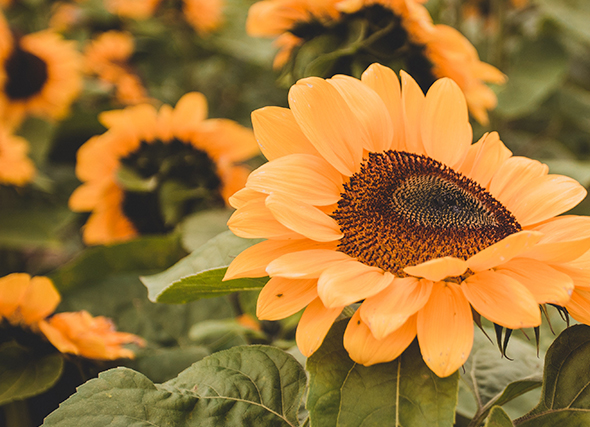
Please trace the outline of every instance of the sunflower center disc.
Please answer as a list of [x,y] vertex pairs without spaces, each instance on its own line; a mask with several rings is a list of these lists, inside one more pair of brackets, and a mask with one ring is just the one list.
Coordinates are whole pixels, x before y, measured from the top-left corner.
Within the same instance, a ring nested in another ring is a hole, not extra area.
[[383,153],[371,153],[359,172],[353,175],[345,186],[337,209],[333,215],[344,235],[339,244],[339,250],[368,265],[379,267],[400,277],[406,276],[402,269],[437,257],[450,256],[465,259],[511,234],[521,230],[521,226],[507,209],[480,185],[430,157],[391,150]]
[[7,77],[5,83],[4,90],[7,96],[13,100],[25,100],[39,93],[47,81],[48,75],[46,62],[37,56],[20,48],[19,44],[15,44],[15,48],[11,54],[6,60],[4,66]]
[[220,192],[221,183],[215,164],[208,154],[183,141],[175,139],[167,142],[160,141],[142,142],[139,148],[120,160],[122,167],[127,169],[144,182],[154,184],[142,189],[125,188],[122,206],[123,212],[141,234],[162,233],[170,231],[178,221],[188,214],[199,210],[223,207],[224,202]]

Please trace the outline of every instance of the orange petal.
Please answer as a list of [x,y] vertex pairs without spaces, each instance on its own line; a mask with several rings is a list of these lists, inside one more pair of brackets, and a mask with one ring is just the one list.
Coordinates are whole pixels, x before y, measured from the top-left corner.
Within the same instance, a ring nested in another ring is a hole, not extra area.
[[500,241],[484,249],[467,260],[467,264],[470,269],[475,272],[482,271],[495,267],[506,262],[522,253],[535,245],[540,239],[543,234],[533,231],[524,230],[508,236]]
[[453,277],[462,275],[467,269],[467,263],[463,260],[454,257],[446,256],[447,257],[438,258],[430,260],[415,266],[405,267],[404,272],[413,276],[420,277],[436,282],[448,277]]
[[472,142],[473,135],[469,119],[467,105],[462,91],[454,81],[448,78],[443,78],[438,80],[431,86],[426,95],[421,123],[421,129],[422,141],[427,154],[431,157],[449,166],[453,167],[462,161]]
[[590,218],[581,216],[562,216],[554,218],[534,227],[533,230],[543,233],[542,237],[536,245],[522,254],[522,256],[536,259],[542,261],[554,263],[562,263],[572,261],[580,257],[590,249]]
[[200,126],[190,134],[184,137],[196,148],[205,152],[218,163],[222,159],[226,162],[242,162],[260,154],[258,145],[251,129],[245,127],[229,119],[209,119],[200,124]]
[[552,265],[552,267],[570,276],[574,282],[576,289],[590,290],[590,251],[573,261],[568,263]]
[[504,161],[511,157],[512,153],[501,141],[497,132],[491,132],[483,135],[478,142],[470,146],[466,156],[457,171],[467,176],[483,187],[486,188]]
[[417,334],[421,352],[425,362],[434,373],[441,378],[449,376],[465,363],[470,353],[473,342],[473,322],[471,308],[461,291],[461,287],[453,283],[438,282],[434,284],[429,300],[423,308],[418,312],[417,321]]
[[384,103],[377,93],[357,79],[349,76],[341,75],[337,75],[327,81],[334,86],[349,105],[362,127],[364,136],[363,141],[363,146],[367,151],[374,152],[381,152],[391,149],[393,134],[393,128],[389,113]]
[[0,279],[0,319],[10,317],[16,312],[24,298],[29,286],[30,280],[30,275],[25,273],[13,273],[1,278]]
[[248,202],[255,199],[259,199],[264,201],[268,195],[248,188],[242,188],[236,192],[228,198],[229,205],[234,208],[238,209],[245,205]]
[[296,122],[290,109],[279,107],[264,107],[253,112],[251,117],[255,136],[262,152],[268,160],[273,160],[286,155],[299,153],[320,156],[318,152],[305,136]]
[[570,315],[576,320],[587,325],[590,325],[590,290],[582,290],[576,289],[573,293],[569,302],[565,307]]
[[362,82],[375,91],[383,101],[389,113],[393,129],[393,139],[390,148],[400,150],[405,149],[405,135],[402,106],[401,101],[401,90],[399,80],[393,70],[380,64],[374,63],[365,70],[361,77]]
[[335,203],[340,199],[342,190],[342,176],[322,158],[306,154],[293,154],[284,156],[265,164],[250,174],[246,187],[267,194],[278,192],[292,197],[303,202],[318,206],[325,206]]
[[332,325],[342,311],[342,307],[334,308],[330,309],[325,307],[319,298],[317,298],[309,304],[305,310],[298,324],[296,334],[296,341],[299,349],[304,356],[309,357],[319,348]]
[[278,277],[272,277],[264,287],[259,295],[257,305],[257,317],[261,320],[276,320],[285,318],[296,313],[305,307],[310,303],[317,298],[317,279],[289,279]]
[[409,277],[407,278],[395,278],[390,286],[377,294],[366,299],[361,305],[359,310],[362,320],[370,329],[372,334],[376,339],[380,340],[399,328],[413,315],[425,305],[430,295],[433,285],[432,281]]
[[174,129],[179,130],[188,126],[193,126],[201,122],[207,118],[208,113],[207,102],[205,96],[198,92],[190,92],[181,97],[178,102],[177,102],[173,112],[172,123]]
[[20,312],[24,323],[30,325],[38,322],[53,313],[61,300],[60,295],[49,278],[41,276],[31,278],[29,286],[25,294],[20,307]]
[[522,187],[535,180],[547,174],[548,167],[536,160],[518,156],[513,156],[501,164],[497,172],[493,177],[489,185],[489,192],[506,207],[510,210],[508,204],[514,195],[520,194]]
[[378,340],[371,333],[371,329],[362,321],[358,309],[349,322],[343,337],[343,342],[344,346],[352,360],[365,366],[392,361],[402,354],[405,349],[410,345],[416,336],[416,316],[411,317],[397,329],[383,338]]
[[272,277],[276,276],[290,278],[319,278],[322,272],[328,268],[341,263],[351,261],[351,257],[343,253],[336,250],[316,249],[311,249],[286,254],[279,257],[270,263],[266,269],[267,273]]
[[558,271],[542,262],[536,260],[524,258],[516,258],[504,264],[495,271],[506,275],[516,280],[528,289],[534,297],[537,304],[551,303],[563,306],[568,302],[575,286],[572,278],[562,272]]
[[230,230],[239,237],[250,238],[298,239],[304,238],[301,235],[287,228],[276,220],[269,209],[265,205],[264,200],[252,200],[233,213],[227,224]]
[[541,322],[540,310],[534,296],[526,287],[516,280],[506,275],[497,273],[493,271],[483,271],[467,278],[461,285],[464,294],[476,311],[489,320],[502,326],[512,329],[517,329],[538,326]]
[[269,275],[266,270],[272,262],[286,254],[296,253],[300,251],[326,249],[331,252],[335,252],[337,243],[320,243],[305,239],[292,241],[272,240],[264,241],[248,248],[243,251],[232,261],[227,270],[223,280],[228,280],[245,277],[263,277]]
[[325,306],[329,308],[342,307],[356,302],[374,295],[387,287],[392,281],[394,277],[390,272],[384,272],[380,268],[368,266],[357,261],[345,261],[329,267],[323,271],[318,280],[318,293]]
[[325,80],[315,77],[310,77],[298,81],[289,91],[289,105],[300,128],[314,146],[331,165],[344,175],[350,176],[357,171],[362,157],[362,148],[369,144],[364,142],[367,136],[363,134],[361,124],[346,102],[334,87]]
[[339,240],[343,235],[337,222],[319,209],[309,204],[295,200],[277,193],[273,193],[266,198],[266,205],[278,221],[288,228],[312,240],[320,242],[327,242]]
[[538,223],[565,212],[579,204],[586,197],[587,191],[578,182],[571,178],[559,175],[548,175],[533,181],[523,187],[520,192],[511,199],[506,205],[522,226]]

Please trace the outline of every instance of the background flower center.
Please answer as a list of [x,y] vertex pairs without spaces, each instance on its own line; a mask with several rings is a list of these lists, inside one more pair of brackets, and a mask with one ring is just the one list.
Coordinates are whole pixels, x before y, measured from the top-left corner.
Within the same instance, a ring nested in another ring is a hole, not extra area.
[[480,185],[430,157],[392,150],[383,153],[371,153],[359,172],[353,175],[344,187],[344,193],[333,216],[339,224],[344,236],[339,243],[339,250],[368,265],[376,266],[402,277],[406,275],[402,268],[445,256],[452,256],[465,259],[511,234],[520,230],[521,226],[507,209]]
[[5,84],[4,90],[7,96],[14,100],[24,100],[38,94],[42,89],[48,78],[47,65],[42,59],[35,55],[20,48],[19,43],[15,43],[14,49],[11,54],[5,61],[4,66],[7,77]]

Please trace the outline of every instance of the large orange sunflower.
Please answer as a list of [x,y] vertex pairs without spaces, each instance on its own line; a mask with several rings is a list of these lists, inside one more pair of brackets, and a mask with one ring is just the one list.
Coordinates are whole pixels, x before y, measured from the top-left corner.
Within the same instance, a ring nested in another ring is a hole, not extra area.
[[195,210],[223,206],[228,197],[244,185],[249,170],[239,163],[254,156],[258,151],[252,131],[228,119],[207,119],[207,104],[203,94],[193,92],[182,97],[174,109],[166,104],[158,110],[152,105],[142,104],[121,110],[102,113],[99,118],[109,131],[88,140],[78,151],[76,173],[83,184],[75,190],[70,199],[71,210],[92,212],[84,228],[83,238],[87,244],[101,244],[130,239],[140,234],[160,233],[169,231],[185,215]]
[[341,74],[329,80],[313,77],[300,80],[289,90],[289,109],[269,106],[255,111],[252,116],[255,135],[268,162],[250,174],[245,187],[229,199],[236,210],[227,225],[240,237],[268,239],[242,252],[230,265],[224,279],[271,276],[258,298],[257,313],[260,319],[274,320],[284,318],[305,308],[297,329],[297,344],[306,357],[318,349],[331,325],[346,306],[360,303],[344,334],[344,345],[353,360],[366,366],[395,359],[417,336],[425,363],[441,378],[450,375],[467,360],[473,342],[473,312],[505,328],[514,329],[539,326],[541,319],[539,304],[567,305],[578,277],[590,275],[590,266],[577,259],[590,249],[590,217],[558,216],[582,201],[587,191],[571,178],[549,174],[546,165],[523,157],[513,156],[495,133],[486,134],[473,145],[465,97],[455,82],[447,78],[436,80],[425,96],[412,77],[402,71],[401,86],[393,70],[373,63],[358,80]]
[[65,40],[50,30],[33,33],[22,36],[16,36],[9,30],[3,15],[0,19],[0,86],[0,119],[12,126],[17,127],[28,114],[56,120],[62,119],[68,114],[71,103],[76,99],[82,87],[81,68],[81,57],[76,49],[75,42]]
[[[304,77],[318,72],[325,78],[335,73],[352,74],[359,64],[365,66],[374,61],[394,66],[401,63],[403,68],[410,71],[425,92],[437,78],[450,77],[459,85],[465,94],[470,111],[479,122],[488,123],[487,111],[495,107],[497,100],[493,92],[484,82],[501,84],[505,81],[505,76],[496,68],[480,60],[476,50],[462,34],[451,27],[433,24],[427,9],[418,0],[327,0],[320,2],[301,0],[264,0],[253,5],[250,9],[247,22],[247,30],[250,35],[262,37],[276,37],[275,43],[280,49],[275,59],[275,68],[282,68],[290,62],[295,74],[303,68]],[[297,50],[312,40],[315,44],[311,50],[313,55],[306,51],[299,60]]]

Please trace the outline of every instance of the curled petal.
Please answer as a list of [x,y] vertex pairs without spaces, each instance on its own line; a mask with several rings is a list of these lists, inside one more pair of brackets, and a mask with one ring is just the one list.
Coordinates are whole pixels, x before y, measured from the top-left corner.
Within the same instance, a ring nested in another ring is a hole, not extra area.
[[332,325],[342,311],[342,307],[332,308],[326,308],[318,297],[309,304],[305,310],[298,324],[296,334],[296,341],[299,349],[304,356],[309,357],[319,348]]
[[398,328],[383,338],[378,340],[372,334],[370,328],[362,321],[358,309],[349,322],[343,337],[343,342],[344,346],[352,360],[365,366],[369,366],[378,363],[383,363],[391,361],[397,358],[412,342],[416,336],[416,315],[412,316]]

